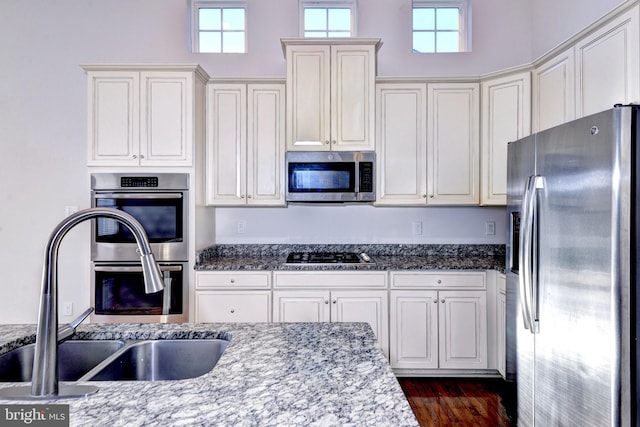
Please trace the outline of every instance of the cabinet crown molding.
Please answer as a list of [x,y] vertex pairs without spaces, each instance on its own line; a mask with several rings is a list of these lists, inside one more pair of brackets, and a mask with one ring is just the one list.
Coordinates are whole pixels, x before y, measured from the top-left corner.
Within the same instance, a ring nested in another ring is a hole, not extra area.
[[286,59],[286,47],[295,45],[300,46],[313,46],[322,45],[326,46],[331,45],[348,45],[352,46],[363,45],[374,45],[376,53],[383,44],[380,38],[359,38],[343,37],[341,38],[282,38],[281,42],[283,53]]
[[206,71],[198,64],[143,64],[139,63],[131,64],[107,64],[80,64],[80,66],[85,72],[96,71],[169,71],[194,72],[197,77],[204,82],[208,81],[210,77]]

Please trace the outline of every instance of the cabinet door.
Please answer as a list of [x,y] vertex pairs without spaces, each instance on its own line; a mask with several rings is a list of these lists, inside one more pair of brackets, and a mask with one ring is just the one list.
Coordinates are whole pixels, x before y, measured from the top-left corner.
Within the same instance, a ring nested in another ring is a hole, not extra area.
[[424,205],[426,198],[426,153],[427,149],[426,138],[426,84],[382,83],[376,86],[377,118],[376,150],[377,154],[377,205]]
[[438,291],[391,291],[390,296],[390,363],[393,368],[433,369],[438,368]]
[[439,367],[447,369],[463,368],[476,369],[484,369],[488,368],[487,357],[487,329],[486,306],[486,293],[478,291],[439,291]]
[[331,133],[330,120],[330,45],[315,45],[311,46],[286,46],[287,70],[286,90],[287,102],[287,150],[329,150]]
[[271,322],[271,298],[270,291],[197,291],[195,297],[195,302],[196,306],[195,319],[196,322]]
[[633,8],[593,34],[577,43],[575,47],[576,67],[576,117],[582,117],[611,108],[615,104],[639,103],[640,99],[639,63],[640,59],[638,12],[637,8]]
[[284,192],[285,112],[284,98],[285,94],[285,84],[249,84],[247,88],[247,123],[248,127],[247,142],[247,203],[253,205],[285,205]]
[[206,204],[211,205],[241,205],[246,204],[246,91],[246,84],[210,84],[207,88],[207,129],[208,127],[206,150]]
[[427,128],[427,145],[428,172],[427,184],[428,194],[427,205],[473,205],[479,203],[479,84],[471,83],[435,83],[428,85]]
[[383,350],[388,359],[389,348],[388,343],[388,304],[386,291],[331,291],[331,322],[367,322],[372,328],[378,340],[379,345]]
[[140,164],[147,166],[191,166],[192,162],[193,138],[193,73],[177,72],[141,72],[140,103],[141,119],[140,140]]
[[331,51],[331,149],[347,151],[352,150],[374,150],[375,121],[375,47],[371,45],[344,46],[333,45]]
[[88,166],[120,165],[128,166],[140,164],[138,157],[139,151],[139,76],[138,72],[96,72],[88,72]]
[[530,134],[530,73],[526,72],[500,78],[482,81],[482,146],[481,169],[482,173],[481,204],[486,205],[506,205],[507,163],[507,143],[519,139]]
[[326,322],[330,321],[330,310],[329,305],[330,295],[328,291],[294,291],[290,292],[282,291],[275,291],[273,294],[274,301],[273,318],[275,322]]
[[533,71],[532,94],[532,132],[538,132],[575,119],[574,58],[574,49],[570,48],[539,66]]

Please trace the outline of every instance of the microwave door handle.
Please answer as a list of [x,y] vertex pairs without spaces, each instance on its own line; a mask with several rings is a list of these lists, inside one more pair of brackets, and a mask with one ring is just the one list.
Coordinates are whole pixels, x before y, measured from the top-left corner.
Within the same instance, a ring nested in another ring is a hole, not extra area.
[[96,193],[94,196],[95,199],[179,199],[183,198],[182,193]]
[[163,294],[162,315],[168,315],[170,310],[171,303],[172,287],[172,279],[169,271],[163,271],[164,287]]

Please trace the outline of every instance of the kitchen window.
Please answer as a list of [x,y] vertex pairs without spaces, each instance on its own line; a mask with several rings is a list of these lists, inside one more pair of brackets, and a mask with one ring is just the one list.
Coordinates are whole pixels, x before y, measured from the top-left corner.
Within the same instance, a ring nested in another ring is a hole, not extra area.
[[353,37],[355,25],[355,1],[316,1],[300,0],[299,4],[300,16],[300,34],[305,37]]
[[413,0],[413,53],[445,53],[470,51],[470,9],[469,0],[447,0],[439,1]]
[[202,0],[190,0],[190,7],[191,51],[197,53],[246,53],[246,6],[244,1],[226,1],[222,2]]

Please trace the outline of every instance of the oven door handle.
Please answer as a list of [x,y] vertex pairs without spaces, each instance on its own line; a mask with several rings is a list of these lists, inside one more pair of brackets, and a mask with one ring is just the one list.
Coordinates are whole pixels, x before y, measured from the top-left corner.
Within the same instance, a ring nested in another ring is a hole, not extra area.
[[[114,266],[94,265],[94,271],[99,272],[142,272],[143,270],[141,266]],[[182,266],[168,266],[160,265],[159,267],[161,272],[177,272],[182,271]]]
[[94,195],[95,199],[182,199],[184,194],[180,193],[96,193]]

